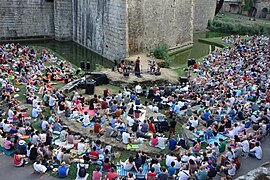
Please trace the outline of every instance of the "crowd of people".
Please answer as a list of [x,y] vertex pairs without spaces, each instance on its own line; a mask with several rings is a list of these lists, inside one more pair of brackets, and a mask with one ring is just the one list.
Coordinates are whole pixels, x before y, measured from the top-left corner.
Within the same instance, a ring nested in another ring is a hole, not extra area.
[[[29,163],[33,164],[34,173],[42,175],[48,171],[54,171],[62,178],[68,176],[71,165],[75,163],[77,168],[76,179],[87,179],[90,175],[93,180],[107,179],[112,180],[122,175],[117,169],[122,169],[128,173],[126,179],[151,180],[165,180],[169,178],[183,180],[193,177],[199,180],[210,179],[218,175],[225,179],[233,178],[241,165],[238,157],[250,156],[260,160],[264,157],[261,142],[267,136],[270,125],[269,119],[270,97],[268,73],[269,69],[269,37],[261,36],[255,36],[245,37],[236,36],[226,39],[233,45],[222,50],[216,50],[195,67],[192,75],[188,83],[180,84],[148,85],[142,86],[138,84],[134,87],[126,87],[115,94],[111,94],[107,88],[103,94],[86,97],[74,91],[70,95],[58,90],[54,86],[60,83],[67,83],[79,77],[81,73],[80,69],[75,69],[71,64],[59,59],[52,53],[45,49],[39,50],[17,44],[7,44],[0,46],[1,95],[0,126],[0,144],[4,152],[14,152],[14,166],[21,167]],[[140,148],[144,140],[148,141],[147,145],[152,148],[168,149],[168,154],[147,155],[142,151],[122,162],[115,163],[117,153],[113,149],[115,145],[103,143],[100,139],[93,141],[81,136],[79,132],[72,132],[64,121],[75,121],[79,122],[91,136],[110,138],[114,138],[116,143],[122,143],[130,149]],[[176,127],[181,126],[178,116],[187,118],[185,124],[190,138],[183,139],[176,134]],[[149,111],[154,114],[163,110],[169,120],[161,117],[148,117]],[[146,97],[148,101],[142,102],[141,97]],[[96,169],[89,174],[88,168]],[[164,161],[166,165],[162,166]]]

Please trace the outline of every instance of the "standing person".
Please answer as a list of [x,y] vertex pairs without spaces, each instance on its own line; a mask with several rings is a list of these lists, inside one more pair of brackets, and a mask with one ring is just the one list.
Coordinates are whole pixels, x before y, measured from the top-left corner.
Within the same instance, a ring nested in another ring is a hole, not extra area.
[[53,113],[55,112],[55,108],[57,99],[55,94],[52,94],[49,99],[49,102],[50,112]]
[[175,128],[177,123],[174,117],[171,122],[170,120],[170,126],[169,133],[170,131],[169,138],[170,140],[171,134],[175,135]]
[[137,57],[136,61],[135,62],[135,69],[134,70],[136,74],[136,72],[140,73],[140,57]]

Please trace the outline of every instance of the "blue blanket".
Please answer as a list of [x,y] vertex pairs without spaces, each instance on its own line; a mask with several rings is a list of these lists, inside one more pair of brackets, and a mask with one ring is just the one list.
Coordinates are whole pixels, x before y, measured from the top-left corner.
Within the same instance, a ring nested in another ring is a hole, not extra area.
[[[130,171],[123,170],[125,169],[121,166],[118,166],[117,168],[117,172],[119,176],[127,176],[129,172],[132,172],[134,176],[135,175],[138,173],[134,170]],[[143,168],[143,171],[146,175],[148,173],[149,169],[148,170],[148,165],[147,164],[143,164],[141,167]]]
[[[206,144],[211,144],[211,145],[215,143],[213,142],[218,142],[219,144],[219,139],[221,139],[226,140],[227,138],[227,137],[219,133],[214,137],[213,135],[212,138],[211,138],[206,141],[208,143]],[[203,134],[204,135],[205,134],[203,130],[199,130],[199,131],[193,133],[193,134],[196,138],[201,137],[198,135]]]

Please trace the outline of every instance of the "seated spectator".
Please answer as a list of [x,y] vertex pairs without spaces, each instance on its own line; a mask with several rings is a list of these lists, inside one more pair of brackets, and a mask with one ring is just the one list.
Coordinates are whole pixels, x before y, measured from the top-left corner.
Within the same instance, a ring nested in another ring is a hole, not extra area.
[[92,149],[92,150],[89,155],[91,163],[92,162],[93,163],[97,163],[97,162],[99,158],[99,154],[96,150],[96,146],[95,145]]
[[114,168],[112,167],[109,173],[105,176],[106,180],[113,180],[113,179],[118,177],[118,174],[116,173]]
[[92,176],[92,180],[102,180],[102,173],[100,171],[100,167],[99,166],[95,168],[97,169],[95,171],[94,169]]
[[47,170],[46,166],[42,165],[42,160],[37,160],[33,165],[34,170],[33,174],[36,172],[40,174],[40,179],[44,178],[43,177],[43,174],[45,174]]
[[127,144],[131,143],[131,137],[129,132],[127,128],[124,133],[123,131],[122,138],[122,140],[123,144]]
[[179,146],[178,147],[177,142],[174,135],[173,135],[171,139],[169,141],[169,150],[174,151],[175,151],[181,148],[181,146]]
[[189,169],[188,171],[185,167],[184,169],[179,171],[178,176],[177,176],[179,180],[188,180],[190,176]]
[[168,171],[169,177],[173,178],[174,180],[176,176],[175,173],[176,173],[175,162],[173,161],[172,160],[171,165],[168,169]]
[[102,171],[105,172],[109,172],[111,167],[111,164],[109,158],[105,158],[104,163],[102,165]]
[[255,147],[251,149],[249,155],[252,157],[254,157],[258,159],[259,160],[261,160],[263,155],[262,149],[259,142],[256,142]]
[[162,169],[162,173],[161,173],[157,176],[158,180],[165,180],[169,179],[169,176],[165,167],[160,168]]
[[60,166],[58,168],[58,177],[60,178],[64,178],[68,176],[69,169],[69,165],[64,162],[62,162]]
[[221,153],[225,152],[227,143],[226,144],[226,140],[225,142],[224,140],[220,138],[219,141],[220,141],[219,148],[219,153]]
[[25,157],[27,156],[20,154],[20,151],[18,150],[15,151],[14,160],[14,166],[16,167],[20,167],[24,166],[25,162]]
[[87,172],[87,170],[89,166],[88,164],[83,164],[84,161],[81,159],[77,165],[77,169],[76,178],[75,180],[87,180],[87,179],[89,175]]
[[206,166],[201,166],[199,171],[195,173],[195,176],[197,180],[207,180],[208,178],[208,171],[206,170]]
[[154,134],[151,139],[151,145],[155,147],[158,143],[158,137]]
[[136,175],[136,180],[146,180],[146,175],[143,171],[143,168],[141,167],[140,166],[139,171]]
[[8,151],[10,151],[14,149],[14,145],[13,142],[12,142],[10,137],[8,136],[5,141],[4,144],[4,148]]
[[156,180],[156,173],[154,168],[151,168],[149,172],[148,172],[146,176],[146,180]]
[[131,155],[124,163],[120,161],[120,162],[123,166],[123,168],[127,171],[136,170],[137,173],[138,171],[136,165],[134,161],[134,159]]

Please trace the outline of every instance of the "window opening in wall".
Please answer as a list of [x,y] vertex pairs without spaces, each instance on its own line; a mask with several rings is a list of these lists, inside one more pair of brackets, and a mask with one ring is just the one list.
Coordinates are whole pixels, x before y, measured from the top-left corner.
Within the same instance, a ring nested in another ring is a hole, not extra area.
[[45,2],[54,2],[54,0],[45,0]]

